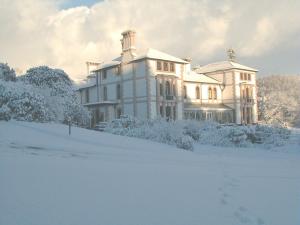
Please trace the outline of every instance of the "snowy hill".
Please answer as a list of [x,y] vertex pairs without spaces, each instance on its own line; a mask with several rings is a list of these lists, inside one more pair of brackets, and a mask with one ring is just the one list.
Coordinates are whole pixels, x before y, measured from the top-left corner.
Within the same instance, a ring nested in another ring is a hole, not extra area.
[[68,136],[68,126],[54,124],[43,124],[11,121],[0,123],[0,224],[7,225],[27,224],[60,225],[104,224],[109,225],[167,224],[178,225],[192,224],[215,225],[250,224],[257,225],[300,225],[300,152],[297,144],[279,148],[274,151],[262,149],[235,149],[197,145],[194,152],[181,150],[168,145],[77,128],[72,128],[72,135]]

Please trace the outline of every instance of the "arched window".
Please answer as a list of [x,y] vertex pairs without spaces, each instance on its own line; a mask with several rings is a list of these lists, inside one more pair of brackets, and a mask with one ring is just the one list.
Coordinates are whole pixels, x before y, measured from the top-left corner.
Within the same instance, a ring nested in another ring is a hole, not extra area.
[[208,95],[209,99],[212,99],[212,88],[210,86],[208,89]]
[[117,99],[121,99],[121,85],[119,84],[118,83],[116,89],[117,95]]
[[215,87],[213,90],[213,98],[216,99],[217,99],[217,89]]
[[177,94],[176,90],[176,86],[174,82],[173,87],[173,96],[176,96],[176,92]]
[[183,88],[183,94],[185,100],[187,97],[187,89],[185,85]]
[[103,88],[103,100],[106,101],[107,101],[107,88],[105,85]]
[[166,81],[166,84],[165,89],[166,87],[165,93],[166,91],[166,96],[170,96],[171,92],[171,88],[170,83],[169,81]]
[[200,89],[197,85],[196,90],[196,99],[200,99]]

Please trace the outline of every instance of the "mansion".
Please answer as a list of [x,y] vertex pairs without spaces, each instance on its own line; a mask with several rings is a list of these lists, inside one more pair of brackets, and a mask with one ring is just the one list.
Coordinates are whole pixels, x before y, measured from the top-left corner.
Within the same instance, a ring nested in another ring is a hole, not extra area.
[[[151,48],[143,52],[138,52],[135,46],[136,31],[129,30],[122,33],[122,49],[121,56],[116,58],[109,62],[101,63],[87,63],[88,75],[86,82],[77,89],[82,104],[88,108],[92,114],[91,126],[103,121],[110,121],[123,115],[128,115],[143,119],[153,119],[157,117],[161,117],[173,120],[189,119],[196,120],[213,120],[222,123],[253,124],[257,122],[256,69],[245,66],[235,62],[233,50],[229,51],[229,60],[192,68],[190,59],[179,58]],[[94,70],[89,69],[94,66]]]

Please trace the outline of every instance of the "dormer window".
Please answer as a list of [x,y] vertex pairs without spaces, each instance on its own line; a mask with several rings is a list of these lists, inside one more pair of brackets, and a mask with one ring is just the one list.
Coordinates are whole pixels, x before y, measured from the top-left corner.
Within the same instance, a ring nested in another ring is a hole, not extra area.
[[163,70],[162,69],[161,61],[157,61],[157,70],[159,71]]
[[171,72],[175,72],[174,62],[173,64],[171,61],[170,66],[170,70]]
[[169,71],[169,69],[168,62],[164,62],[163,65],[164,72],[165,71]]

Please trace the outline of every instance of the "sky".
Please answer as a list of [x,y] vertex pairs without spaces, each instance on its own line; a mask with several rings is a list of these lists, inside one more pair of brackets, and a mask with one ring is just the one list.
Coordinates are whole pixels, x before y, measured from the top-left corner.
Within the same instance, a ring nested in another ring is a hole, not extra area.
[[86,77],[86,61],[104,62],[119,56],[121,52],[121,32],[128,29],[134,29],[137,33],[136,42],[138,51],[151,47],[181,58],[192,58],[192,65],[196,66],[227,59],[226,49],[231,48],[235,50],[238,62],[259,69],[259,76],[275,74],[300,74],[300,0],[277,1],[271,0],[254,0],[250,1],[230,0],[150,0],[106,0],[102,1],[92,0],[0,0],[0,62],[7,63],[19,73],[24,73],[31,67],[42,65],[64,69],[75,81]]

